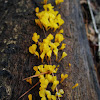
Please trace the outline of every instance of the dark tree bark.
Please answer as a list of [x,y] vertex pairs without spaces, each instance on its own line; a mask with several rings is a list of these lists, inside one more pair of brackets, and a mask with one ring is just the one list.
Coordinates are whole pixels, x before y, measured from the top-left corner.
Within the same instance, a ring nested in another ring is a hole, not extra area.
[[[39,1],[41,0],[0,0],[0,100],[16,100],[26,91],[32,87],[32,86],[25,81],[21,80],[26,77],[31,76],[34,72],[32,68],[34,65],[38,65],[41,64],[41,61],[37,59],[37,57],[30,54],[28,50],[29,46],[33,45],[32,44],[32,35],[35,31],[36,32],[41,36],[41,39],[45,38],[44,31],[42,30],[35,24],[34,19],[36,18],[35,13],[35,7],[39,6],[41,10],[43,10],[42,6],[43,6]],[[88,43],[82,17],[80,6],[78,0],[64,0],[64,3],[63,3],[58,6],[56,6],[53,0],[50,2],[55,6],[55,10],[58,10],[65,22],[62,26],[64,30],[64,35],[65,39],[64,41],[67,45],[65,50],[64,51],[69,55],[60,62],[60,67],[57,74],[58,79],[60,79],[60,74],[62,73],[66,73],[70,76],[63,83],[58,86],[58,88],[63,88],[65,92],[64,96],[60,99],[63,100],[100,100],[100,89],[98,83],[93,61]],[[28,100],[28,94],[32,92],[33,98],[33,100],[39,100],[40,98],[38,94],[38,89],[39,85],[38,85],[33,89],[32,89],[29,93],[20,99],[24,100]],[[72,90],[72,86],[77,82],[80,83],[78,87]],[[54,64],[58,65],[58,63],[54,61],[55,57],[54,55],[52,58],[52,64]],[[46,32],[46,37],[51,32],[54,36],[57,32],[53,33],[50,29],[50,31]],[[38,78],[33,78],[33,86],[37,81],[38,83]],[[68,63],[71,63],[72,66],[68,68],[66,70],[66,67],[68,67]],[[62,51],[60,52],[59,57],[60,59]],[[61,8],[58,7],[60,6]]]

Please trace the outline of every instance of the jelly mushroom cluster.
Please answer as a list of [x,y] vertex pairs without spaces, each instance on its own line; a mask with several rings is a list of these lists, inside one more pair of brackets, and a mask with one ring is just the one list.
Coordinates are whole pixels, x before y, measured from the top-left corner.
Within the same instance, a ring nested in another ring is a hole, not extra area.
[[[48,62],[49,60],[50,62],[51,58],[53,52],[56,57],[56,62],[58,58],[58,52],[59,50],[63,50],[65,48],[66,44],[64,43],[63,42],[60,48],[58,48],[58,47],[64,39],[63,35],[60,33],[63,33],[63,29],[61,29],[60,32],[55,35],[55,41],[56,42],[52,42],[52,41],[54,38],[54,36],[51,34],[49,34],[44,40],[43,38],[43,42],[39,42],[39,40],[38,40],[40,36],[38,35],[36,34],[38,33],[34,33],[32,39],[35,43],[36,44],[31,44],[33,45],[29,47],[29,52],[32,54],[36,54],[34,55],[38,56],[38,59],[40,57],[42,61],[42,64],[45,57]],[[67,56],[67,55],[64,51],[60,60],[57,62],[60,62],[62,58],[65,58],[63,57]],[[38,45],[40,51],[40,55],[36,50]]]
[[[41,98],[41,100],[56,100],[58,98],[62,97],[64,93],[63,89],[57,89],[57,85],[61,84],[68,76],[68,74],[61,74],[61,78],[60,82],[55,74],[55,72],[56,74],[59,67],[60,66],[52,65],[50,64],[51,60],[51,58],[53,55],[54,53],[56,61],[59,63],[63,58],[67,56],[67,53],[65,52],[63,52],[61,57],[62,58],[58,59],[58,55],[59,51],[64,49],[66,46],[65,42],[64,44],[63,42],[64,38],[63,34],[64,30],[62,29],[54,36],[50,33],[41,43],[40,38],[40,34],[39,36],[36,32],[34,33],[33,34],[32,40],[34,41],[34,45],[33,43],[29,48],[29,52],[32,54],[37,56],[39,60],[40,58],[42,63],[43,64],[36,66],[33,67],[35,73],[36,74],[31,77],[26,78],[24,79],[32,85],[32,78],[34,77],[38,77],[39,79],[40,86],[39,91],[39,95]],[[36,26],[37,24],[42,30],[44,27],[47,32],[49,29],[53,29],[55,31],[60,28],[61,25],[64,24],[64,20],[61,17],[61,16],[58,11],[54,11],[54,6],[53,6],[49,3],[48,5],[47,2],[49,0],[44,0],[44,4],[46,5],[43,5],[44,11],[39,12],[39,8],[37,6],[35,10],[37,18],[39,19],[35,19]],[[56,5],[61,4],[59,3],[64,2],[64,0],[55,0]],[[28,96],[29,100],[32,100],[32,94],[29,94]],[[78,83],[77,83],[71,88],[73,89],[78,86]],[[48,88],[49,84],[52,84],[49,90]],[[45,63],[47,62],[48,64],[44,64],[44,60],[45,58]],[[39,48],[39,49],[37,52],[37,48]],[[70,66],[71,66],[70,62],[69,65]]]
[[64,24],[64,20],[62,19],[60,14],[58,14],[58,11],[54,11],[53,7],[54,8],[55,7],[50,4],[45,4],[47,5],[43,5],[44,11],[39,12],[39,8],[37,7],[35,11],[36,11],[36,15],[38,18],[39,19],[35,19],[36,24],[40,26],[38,27],[42,28],[44,25],[44,27],[46,30],[46,31],[50,29],[54,29],[55,32],[56,30],[56,29],[60,28],[61,25]]

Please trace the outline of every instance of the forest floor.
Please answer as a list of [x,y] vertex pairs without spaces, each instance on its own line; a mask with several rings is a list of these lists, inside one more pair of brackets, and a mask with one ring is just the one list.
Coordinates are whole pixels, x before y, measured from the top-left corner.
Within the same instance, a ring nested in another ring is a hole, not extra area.
[[[95,21],[96,25],[95,23],[95,26],[99,32],[100,35],[100,4],[94,0],[94,2],[90,2],[91,10],[93,14],[93,16],[91,15],[88,2],[87,1],[89,0],[81,0],[80,2],[83,16],[86,30],[87,36],[89,43],[93,58],[94,62],[94,66],[97,73],[99,83],[100,85],[100,54],[98,52],[99,47],[100,48],[98,44],[100,39],[98,39],[98,35],[94,27],[93,21]],[[91,18],[94,17],[94,19]]]

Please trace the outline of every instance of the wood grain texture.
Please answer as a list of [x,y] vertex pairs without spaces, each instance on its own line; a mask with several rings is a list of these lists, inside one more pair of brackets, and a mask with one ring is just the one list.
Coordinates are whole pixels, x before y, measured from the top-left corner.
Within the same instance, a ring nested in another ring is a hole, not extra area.
[[[42,5],[39,0],[0,0],[0,32],[0,85],[0,100],[16,100],[25,92],[32,87],[32,86],[27,83],[27,82],[21,80],[23,79],[30,76],[30,75],[34,74],[34,72],[31,68],[35,65],[40,65],[41,61],[37,59],[37,57],[30,54],[28,50],[29,46],[31,46],[33,42],[31,38],[33,33],[36,32],[41,36],[41,40],[50,33],[54,35],[59,31],[58,29],[55,33],[51,30],[47,32],[43,33],[45,32],[42,30],[35,24],[34,19],[36,18],[35,13],[35,7],[39,7],[41,11],[43,10]],[[64,3],[63,3],[58,6],[56,6],[53,0],[49,0],[55,8],[55,10],[58,10],[65,22],[62,26],[60,27],[64,29],[64,36],[65,38],[64,43],[66,43],[66,49],[63,50],[69,55],[59,63],[60,67],[57,74],[58,79],[60,79],[60,74],[62,73],[66,73],[70,76],[63,83],[58,86],[58,88],[63,88],[65,92],[64,96],[60,99],[63,100],[100,100],[100,91],[94,66],[94,65],[91,54],[86,35],[85,28],[83,22],[80,6],[78,0],[64,0]],[[39,85],[29,92],[30,94],[31,92],[33,96],[33,100],[40,100],[40,98],[38,94],[38,89]],[[52,56],[52,64],[54,64],[58,65],[58,64],[55,60],[55,56]],[[78,82],[80,86],[72,90],[72,86]],[[28,100],[28,96],[27,95],[20,99],[23,100]],[[38,83],[38,79],[34,78],[33,81],[33,86],[37,81]],[[59,52],[59,59],[61,56],[62,52],[63,51]],[[67,68],[69,63],[71,63],[71,67]],[[61,8],[58,7],[60,6]]]

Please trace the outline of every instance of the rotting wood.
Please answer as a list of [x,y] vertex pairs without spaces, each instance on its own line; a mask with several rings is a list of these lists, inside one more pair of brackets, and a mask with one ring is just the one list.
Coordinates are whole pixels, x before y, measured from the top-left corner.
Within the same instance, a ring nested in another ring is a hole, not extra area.
[[[0,3],[1,12],[0,17],[0,52],[0,84],[0,99],[2,100],[6,99],[7,100],[15,100],[19,98],[26,91],[32,87],[31,85],[24,81],[23,83],[22,79],[31,76],[33,72],[34,73],[32,69],[33,66],[41,64],[41,61],[36,60],[39,59],[28,52],[28,48],[32,43],[31,37],[33,32],[36,32],[41,35],[42,39],[45,37],[43,29],[42,31],[35,23],[34,20],[36,18],[34,9],[38,6],[42,9],[42,4],[40,4],[38,0],[26,0],[28,1],[22,0],[13,0],[11,1],[1,0]],[[65,59],[64,58],[60,64],[60,68],[57,75],[58,79],[60,79],[60,74],[62,73],[66,73],[69,75],[68,79],[58,86],[59,89],[59,87],[64,89],[65,93],[62,99],[60,100],[100,100],[100,91],[96,75],[92,58],[88,44],[88,43],[81,13],[81,11],[79,3],[77,0],[65,0],[60,6],[61,8],[55,6],[53,0],[51,0],[51,3],[56,7],[55,10],[59,10],[60,13],[65,22],[63,26],[65,39],[64,41],[67,45],[65,51],[66,51],[68,55]],[[40,98],[38,94],[38,86],[31,91],[30,92],[33,96],[34,100],[39,100]],[[79,87],[72,89],[72,86],[77,82],[79,83]],[[57,62],[54,61],[55,57],[52,57],[52,64],[56,64],[57,66]],[[33,84],[37,83],[39,79],[35,78],[33,80]],[[24,100],[28,100],[28,96],[26,95],[21,99]],[[46,37],[50,32],[54,35],[56,34],[51,31],[47,31],[49,32],[46,32]],[[69,63],[71,63],[71,67],[67,68]]]

